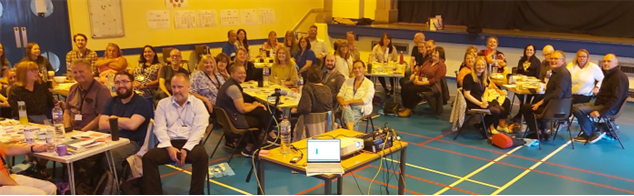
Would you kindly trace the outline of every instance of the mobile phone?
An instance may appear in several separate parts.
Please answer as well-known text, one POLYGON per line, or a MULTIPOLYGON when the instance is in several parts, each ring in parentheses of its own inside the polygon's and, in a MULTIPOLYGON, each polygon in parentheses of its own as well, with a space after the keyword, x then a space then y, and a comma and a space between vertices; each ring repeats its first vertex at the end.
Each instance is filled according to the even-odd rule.
POLYGON ((291 159, 290 162, 291 163, 295 164, 295 163, 299 162, 300 158, 299 160, 299 157, 295 157, 291 159))

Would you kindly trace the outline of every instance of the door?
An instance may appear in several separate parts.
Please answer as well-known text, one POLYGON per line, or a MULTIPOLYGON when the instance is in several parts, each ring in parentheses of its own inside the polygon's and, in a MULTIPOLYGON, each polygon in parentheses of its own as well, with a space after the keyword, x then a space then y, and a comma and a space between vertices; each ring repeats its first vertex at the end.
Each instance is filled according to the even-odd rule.
POLYGON ((65 58, 67 53, 73 49, 72 44, 72 39, 70 33, 69 15, 67 3, 67 0, 21 0, 16 4, 22 4, 17 7, 25 8, 23 12, 24 17, 20 22, 22 28, 26 29, 26 39, 30 42, 37 42, 41 49, 41 55, 48 58, 56 72, 56 75, 66 75, 66 64, 65 58))
POLYGON ((25 53, 25 46, 23 40, 20 38, 22 37, 20 29, 20 20, 24 19, 23 13, 19 10, 24 10, 28 8, 24 7, 20 7, 24 5, 20 1, 10 0, 0 0, 0 44, 2 44, 4 49, 5 56, 12 66, 14 66, 24 57, 25 53))

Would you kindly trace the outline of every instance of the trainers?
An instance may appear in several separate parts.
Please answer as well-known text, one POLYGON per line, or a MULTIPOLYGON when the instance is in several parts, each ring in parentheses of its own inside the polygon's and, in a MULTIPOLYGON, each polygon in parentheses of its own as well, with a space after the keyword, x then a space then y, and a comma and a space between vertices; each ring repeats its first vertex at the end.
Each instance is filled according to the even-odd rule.
POLYGON ((590 139, 589 143, 591 143, 591 144, 595 143, 605 136, 605 132, 601 132, 599 133, 595 132, 590 139))
POLYGON ((242 150, 241 153, 244 157, 248 157, 249 158, 253 157, 253 151, 250 151, 245 148, 245 149, 242 150))
POLYGON ((578 136, 572 139, 575 141, 581 142, 584 143, 588 140, 587 139, 585 136, 581 135, 578 136))

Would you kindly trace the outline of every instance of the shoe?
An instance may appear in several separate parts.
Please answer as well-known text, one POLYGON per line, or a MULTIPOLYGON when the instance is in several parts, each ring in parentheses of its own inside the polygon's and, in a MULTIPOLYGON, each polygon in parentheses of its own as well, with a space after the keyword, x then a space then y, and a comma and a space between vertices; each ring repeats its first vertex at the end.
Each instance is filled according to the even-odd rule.
POLYGON ((496 129, 497 130, 500 132, 511 133, 513 133, 512 130, 508 129, 507 127, 503 127, 497 126, 496 129))
POLYGON ((224 148, 231 151, 235 150, 235 144, 233 143, 225 142, 224 148))
POLYGON ((245 149, 242 150, 241 153, 244 157, 248 157, 249 158, 253 157, 253 151, 250 151, 245 148, 245 149))
POLYGON ((594 143, 595 143, 601 139, 602 139, 604 135, 605 136, 606 133, 604 132, 598 132, 600 133, 595 132, 590 138, 589 143, 593 144, 594 143))
POLYGON ((277 147, 281 146, 281 139, 277 139, 276 141, 276 139, 271 137, 267 135, 267 141, 265 141, 269 144, 271 144, 275 146, 279 146, 277 147))
POLYGON ((550 139, 550 134, 546 133, 547 132, 542 132, 541 138, 545 141, 549 141, 550 139))
POLYGON ((405 108, 407 109, 405 109, 401 112, 399 112, 399 116, 402 117, 409 117, 411 114, 411 109, 405 108))
POLYGON ((581 142, 584 143, 588 140, 587 139, 585 136, 580 135, 572 139, 575 141, 581 142))
POLYGON ((291 173, 294 174, 298 174, 300 173, 294 170, 291 170, 291 173))

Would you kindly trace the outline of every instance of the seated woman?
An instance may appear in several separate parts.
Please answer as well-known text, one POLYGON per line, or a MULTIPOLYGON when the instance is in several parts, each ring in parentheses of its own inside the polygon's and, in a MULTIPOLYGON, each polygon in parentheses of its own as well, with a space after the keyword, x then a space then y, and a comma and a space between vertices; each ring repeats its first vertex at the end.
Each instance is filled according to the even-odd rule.
POLYGON ((311 47, 308 37, 301 37, 299 40, 299 49, 296 53, 292 53, 294 54, 294 60, 297 64, 298 68, 298 74, 302 74, 303 77, 307 77, 305 72, 313 65, 313 62, 316 62, 316 57, 311 47))
POLYGON ((604 79, 604 75, 602 69, 596 64, 589 61, 589 52, 584 49, 579 49, 573 61, 566 66, 569 71, 571 75, 572 81, 572 100, 573 104, 586 103, 590 102, 593 96, 598 93, 604 79))
POLYGON ((230 76, 228 69, 229 69, 228 66, 231 61, 230 57, 223 53, 219 53, 215 58, 217 65, 217 72, 221 75, 222 75, 225 80, 227 80, 231 77, 230 76))
POLYGON ((435 47, 431 53, 431 59, 421 66, 416 73, 410 76, 410 83, 402 87, 401 98, 402 98, 404 110, 398 114, 399 116, 404 117, 410 116, 412 111, 416 105, 420 102, 421 98, 418 93, 423 92, 424 96, 433 112, 437 117, 443 112, 443 100, 438 99, 438 95, 442 94, 441 81, 446 74, 445 53, 443 47, 435 47))
POLYGON ((457 82, 458 88, 462 88, 463 86, 464 77, 469 74, 470 74, 472 69, 473 69, 475 63, 476 53, 466 53, 464 57, 464 60, 459 69, 459 72, 457 76, 457 82))
POLYGON ((230 67, 234 65, 235 64, 237 64, 245 66, 247 74, 245 81, 258 81, 262 79, 263 77, 262 69, 256 69, 254 63, 248 60, 248 51, 244 48, 238 48, 237 51, 237 55, 234 62, 233 63, 230 67))
POLYGON ((119 71, 126 71, 128 64, 126 58, 123 57, 121 50, 117 44, 109 43, 104 53, 104 57, 98 58, 95 62, 95 66, 99 72, 100 82, 105 83, 107 79, 107 74, 115 74, 119 71))
POLYGON ((13 68, 8 71, 8 78, 7 76, 8 84, 6 85, 2 85, 2 89, 0 89, 0 117, 9 118, 13 118, 12 114, 11 107, 8 101, 8 95, 12 86, 17 82, 16 68, 13 68))
POLYGON ((297 84, 298 76, 295 62, 290 58, 290 53, 286 47, 280 46, 277 50, 274 63, 271 69, 270 82, 281 85, 290 86, 294 86, 297 84), (283 80, 285 84, 281 84, 283 80))
POLYGON ((340 73, 347 79, 351 77, 355 77, 351 74, 352 65, 354 61, 353 57, 351 56, 349 48, 349 44, 344 40, 337 40, 335 43, 336 46, 335 51, 335 59, 336 57, 335 65, 335 69, 340 73))
POLYGON ((197 71, 194 72, 191 77, 191 84, 190 93, 204 102, 210 114, 213 114, 213 108, 216 102, 216 98, 218 94, 218 90, 225 81, 222 75, 217 72, 216 66, 216 62, 214 57, 210 55, 206 55, 201 58, 198 64, 197 71))
MULTIPOLYGON (((541 68, 541 61, 535 55, 535 48, 533 44, 528 44, 524 50, 524 55, 520 59, 516 68, 514 75, 522 75, 531 77, 540 78, 541 68)), ((528 95, 516 94, 520 102, 520 106, 527 103, 531 103, 534 96, 532 95, 528 95), (523 101, 526 100, 526 102, 523 101)), ((521 113, 518 112, 513 118, 518 122, 521 118, 521 113)))
POLYGON ((301 95, 297 108, 293 108, 290 112, 294 114, 298 114, 321 113, 330 111, 333 109, 333 105, 331 92, 329 87, 322 84, 321 80, 322 76, 321 68, 316 66, 310 68, 307 72, 307 84, 303 87, 301 95))
POLYGON ((2 79, 0 79, 0 83, 3 84, 8 84, 7 78, 8 76, 8 71, 10 67, 12 67, 10 62, 6 59, 6 55, 5 54, 3 45, 0 42, 0 70, 2 74, 2 79))
POLYGON ((490 36, 487 40, 487 49, 482 50, 478 52, 478 56, 484 56, 489 70, 491 79, 496 83, 501 84, 506 84, 507 80, 508 70, 506 66, 506 61, 504 55, 501 51, 497 50, 498 44, 498 38, 495 36, 490 36))
POLYGON ((275 31, 271 31, 268 35, 268 41, 263 44, 263 50, 266 51, 266 57, 274 58, 275 55, 278 48, 278 47, 283 46, 285 46, 283 44, 278 42, 277 35, 275 31))
MULTIPOLYGON (((382 34, 382 36, 378 44, 374 46, 373 50, 369 57, 370 57, 369 64, 374 62, 379 63, 396 62, 398 58, 396 48, 393 46, 391 37, 388 33, 382 34)), ((395 85, 393 80, 390 80, 393 90, 388 90, 386 86, 385 80, 382 76, 378 79, 382 86, 384 91, 385 91, 387 96, 390 96, 396 90, 395 85)))
POLYGON ((342 112, 341 120, 348 130, 358 130, 358 123, 363 116, 371 115, 373 108, 372 102, 375 92, 374 83, 365 77, 366 65, 361 61, 355 61, 353 64, 353 70, 354 77, 346 80, 343 84, 337 96, 337 100, 340 105, 342 112))
MULTIPOLYGON (((489 109, 491 114, 486 116, 485 117, 485 126, 488 127, 491 133, 497 133, 496 129, 506 129, 506 121, 505 120, 508 116, 510 108, 510 102, 506 97, 506 92, 498 90, 497 86, 489 81, 486 71, 486 63, 485 58, 481 57, 477 59, 475 66, 472 69, 471 73, 465 76, 463 86, 464 96, 467 101, 467 109, 489 109)), ((482 135, 486 136, 485 130, 480 130, 482 135)))
POLYGON ((133 71, 132 74, 135 78, 133 85, 134 89, 142 92, 142 96, 147 99, 150 103, 154 103, 153 96, 158 85, 158 74, 161 67, 158 57, 155 50, 152 46, 146 45, 143 50, 143 52, 140 56, 139 63, 133 71))
MULTIPOLYGON (((231 67, 231 78, 219 88, 216 102, 217 106, 224 109, 235 127, 240 129, 253 128, 259 128, 260 131, 267 130, 271 118, 271 114, 267 110, 265 106, 258 102, 249 103, 244 101, 243 94, 243 90, 239 85, 244 82, 246 75, 245 66, 237 64, 231 67)), ((257 138, 245 137, 248 139, 248 143, 242 152, 242 155, 246 157, 252 157, 254 150, 253 144, 256 142, 257 138)), ((270 137, 275 137, 275 133, 272 131, 268 133, 269 141, 274 140, 270 137)), ((259 135, 259 132, 252 134, 256 137, 259 135)))
MULTIPOLYGON (((41 52, 40 48, 38 44, 34 42, 30 42, 26 47, 26 56, 20 61, 31 61, 38 65, 38 72, 41 73, 45 70, 46 71, 55 71, 52 66, 49 60, 45 57, 41 56, 41 52)), ((46 75, 48 74, 46 73, 42 73, 46 75)))

